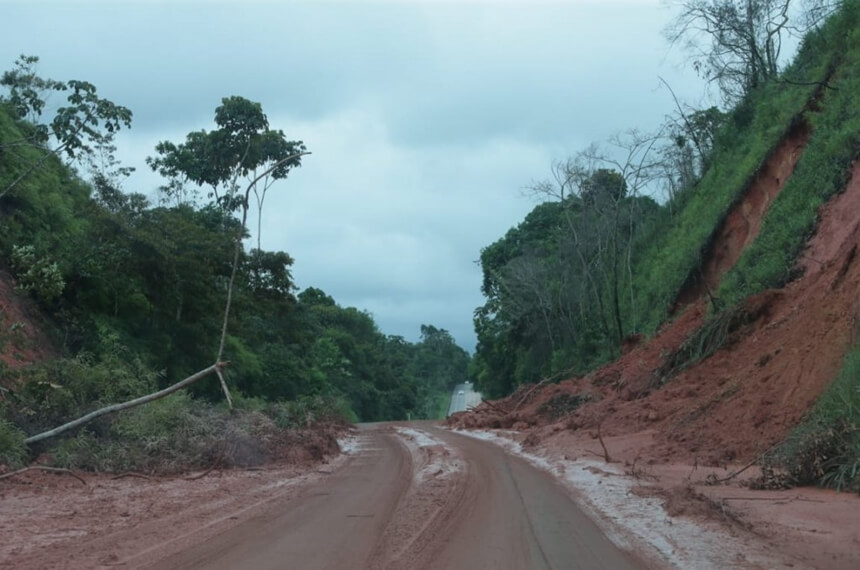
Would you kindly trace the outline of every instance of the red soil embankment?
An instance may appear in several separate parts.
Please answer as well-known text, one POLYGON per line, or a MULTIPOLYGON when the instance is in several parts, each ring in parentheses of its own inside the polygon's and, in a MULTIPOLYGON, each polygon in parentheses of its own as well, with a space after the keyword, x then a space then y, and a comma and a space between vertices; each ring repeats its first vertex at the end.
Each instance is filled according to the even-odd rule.
POLYGON ((44 317, 34 302, 23 292, 16 290, 15 280, 9 272, 0 265, 0 362, 11 368, 17 368, 29 364, 56 357, 57 353, 54 343, 44 331, 45 327, 44 317))
MULTIPOLYGON (((860 314, 860 265, 856 256, 860 233, 860 165, 855 165, 848 187, 821 209, 818 228, 797 265, 804 275, 781 290, 768 291, 746 300, 746 309, 751 319, 729 335, 728 342, 713 355, 672 377, 661 388, 658 370, 665 360, 703 322, 704 301, 700 299, 667 325, 652 339, 632 349, 619 360, 586 376, 536 388, 524 387, 506 399, 451 419, 451 425, 463 427, 512 427, 529 431, 534 443, 561 429, 595 428, 599 423, 604 433, 616 435, 651 430, 654 434, 650 444, 638 451, 652 461, 678 460, 715 465, 751 459, 785 437, 837 374, 848 349, 855 342, 860 314), (570 402, 573 395, 587 395, 590 399, 584 404, 570 402)), ((797 147, 783 144, 784 153, 797 147)))
POLYGON ((708 292, 716 289, 723 275, 735 265, 746 247, 752 243, 759 234, 762 221, 768 209, 779 194, 792 173, 809 140, 810 129, 804 121, 792 129, 766 162, 738 203, 733 206, 715 234, 703 257, 702 268, 682 288, 677 297, 675 307, 680 307, 695 301, 708 292))
MULTIPOLYGON (((605 457, 625 465, 625 472, 637 481, 636 493, 661 498, 668 514, 724 522, 730 532, 753 544, 761 543, 796 560, 800 567, 846 570, 860 565, 858 497, 826 490, 754 491, 740 487, 743 479, 757 475, 755 466, 732 480, 729 470, 738 470, 787 436, 837 375, 845 355, 860 334, 860 214, 860 164, 858 160, 845 190, 820 208, 818 228, 796 264, 801 277, 780 290, 767 291, 745 301, 748 318, 730 332, 727 343, 713 355, 661 383, 661 365, 703 321, 706 301, 700 297, 660 330, 654 338, 632 347, 617 361, 586 376, 554 384, 523 387, 509 397, 452 417, 448 422, 455 427, 513 428, 520 433, 511 435, 532 451, 550 458, 605 457)), ((708 267, 728 267, 708 259, 708 267)))

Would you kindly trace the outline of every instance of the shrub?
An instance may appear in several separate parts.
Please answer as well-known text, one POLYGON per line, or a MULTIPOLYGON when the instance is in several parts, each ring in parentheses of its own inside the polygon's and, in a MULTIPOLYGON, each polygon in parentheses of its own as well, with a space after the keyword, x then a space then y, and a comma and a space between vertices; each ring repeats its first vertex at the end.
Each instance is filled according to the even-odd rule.
POLYGON ((353 423, 359 420, 343 396, 335 395, 316 395, 314 396, 304 396, 292 401, 286 401, 270 403, 264 412, 282 429, 290 429, 305 428, 320 422, 341 423, 353 423))
MULTIPOLYGON (((27 450, 24 442, 25 438, 25 434, 5 419, 0 417, 0 465, 5 465, 13 469, 20 467, 26 462, 27 456, 27 450)), ((3 410, 0 406, 0 415, 1 417, 3 410)))
POLYGON ((36 298, 45 303, 50 303, 62 294, 65 284, 63 276, 57 263, 44 256, 38 258, 32 245, 13 246, 12 257, 12 265, 16 272, 21 288, 34 294, 36 298))
POLYGON ((259 412, 251 411, 237 411, 232 414, 208 403, 193 399, 187 392, 179 392, 157 401, 121 413, 115 417, 107 433, 98 435, 91 430, 85 430, 59 443, 52 451, 55 462, 61 466, 111 472, 137 471, 170 474, 217 464, 226 467, 234 465, 256 465, 268 458, 267 446, 276 430, 274 422, 259 412))
POLYGON ((84 353, 74 358, 64 358, 40 363, 15 371, 21 388, 14 393, 14 402, 17 414, 16 420, 30 431, 51 428, 105 405, 124 401, 148 393, 154 389, 157 375, 146 367, 138 360, 119 353, 109 354, 99 362, 91 355, 84 353))
POLYGON ((841 490, 848 490, 860 493, 860 344, 847 357, 839 376, 824 393, 809 416, 774 454, 770 461, 775 462, 786 469, 793 483, 801 485, 816 484, 841 490))

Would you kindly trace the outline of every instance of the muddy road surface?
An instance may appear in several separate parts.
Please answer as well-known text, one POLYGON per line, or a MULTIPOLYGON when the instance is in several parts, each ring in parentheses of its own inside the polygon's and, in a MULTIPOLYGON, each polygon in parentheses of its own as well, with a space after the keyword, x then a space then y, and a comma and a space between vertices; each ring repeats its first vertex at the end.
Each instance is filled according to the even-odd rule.
POLYGON ((622 569, 643 567, 631 554, 618 550, 576 506, 565 491, 551 476, 508 454, 495 445, 421 423, 401 426, 363 425, 347 449, 348 459, 332 474, 283 501, 274 501, 265 512, 146 567, 158 570, 255 568, 259 570, 292 568, 315 569, 449 569, 472 568, 517 569, 622 569))

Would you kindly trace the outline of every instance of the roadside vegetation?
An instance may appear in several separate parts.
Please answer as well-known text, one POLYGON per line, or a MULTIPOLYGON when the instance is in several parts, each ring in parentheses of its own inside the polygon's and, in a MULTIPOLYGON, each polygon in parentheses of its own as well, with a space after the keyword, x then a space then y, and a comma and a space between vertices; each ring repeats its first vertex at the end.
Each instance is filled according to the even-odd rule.
POLYGON ((89 82, 45 80, 36 73, 37 58, 23 55, 0 80, 0 253, 4 281, 16 280, 18 297, 27 297, 46 317, 42 324, 14 319, 8 308, 19 301, 4 298, 0 315, 0 463, 17 467, 35 453, 46 452, 55 464, 101 470, 181 470, 214 462, 239 461, 236 450, 259 448, 259 455, 272 455, 284 442, 281 431, 300 433, 317 424, 436 417, 440 398, 467 375, 469 356, 444 329, 423 324, 419 343, 381 333, 369 312, 342 306, 317 287, 298 291, 289 272, 294 259, 284 251, 268 251, 248 246, 247 214, 250 207, 261 207, 267 191, 280 190, 291 170, 300 167, 305 146, 271 127, 259 104, 235 96, 225 98, 215 112, 215 128, 191 132, 182 143, 160 142, 148 162, 166 180, 161 188, 130 192, 122 188, 130 171, 114 159, 116 131, 131 126, 132 111, 101 98, 89 82), (204 369, 214 359, 223 387, 214 374, 159 402, 99 419, 55 441, 24 447, 24 439, 106 406, 150 394, 204 369), (27 327, 46 328, 54 358, 34 360, 28 356, 36 347, 27 327), (221 400, 232 393, 235 407, 221 400))
POLYGON ((716 291, 709 292, 716 310, 725 309, 749 295, 787 282, 800 247, 814 228, 817 208, 825 199, 843 187, 858 149, 857 84, 857 6, 847 2, 834 17, 809 31, 794 62, 777 75, 758 82, 726 110, 679 108, 654 135, 631 131, 613 137, 607 144, 592 146, 552 165, 549 180, 534 185, 535 194, 545 198, 518 226, 482 251, 483 289, 487 302, 477 309, 475 322, 480 342, 472 370, 483 391, 502 396, 520 384, 567 371, 584 372, 619 356, 624 339, 638 334, 651 335, 670 316, 681 288, 700 274, 703 257, 730 208, 738 201, 780 141, 800 124, 809 124, 814 134, 796 172, 766 218, 760 235, 716 291))
POLYGON ((860 346, 855 346, 846 358, 841 372, 822 396, 803 422, 782 445, 766 458, 766 470, 761 484, 780 487, 819 484, 841 490, 860 493, 860 346))
MULTIPOLYGON (((662 380, 716 352, 745 318, 744 299, 768 289, 781 287, 798 277, 795 266, 804 245, 815 230, 819 206, 845 187, 860 146, 860 4, 808 2, 788 27, 780 15, 791 1, 753 2, 760 12, 743 12, 736 1, 683 1, 680 15, 667 30, 667 38, 689 50, 693 65, 722 96, 723 106, 695 110, 676 100, 677 111, 653 134, 630 130, 551 165, 549 177, 531 188, 542 200, 521 223, 481 252, 485 304, 475 311, 475 324, 479 342, 470 372, 479 390, 496 398, 510 394, 521 384, 581 375, 619 357, 627 343, 652 335, 684 305, 678 297, 690 284, 702 283, 703 262, 731 208, 738 203, 780 143, 793 133, 811 133, 793 173, 769 208, 759 234, 715 288, 703 287, 701 294, 708 300, 709 318, 664 365, 662 380), (807 25, 799 51, 791 63, 781 67, 770 50, 777 44, 731 41, 731 34, 744 34, 744 20, 751 28, 778 34, 807 25)), ((811 419, 798 433, 829 434, 841 460, 828 453, 828 470, 795 480, 855 489, 858 480, 857 407, 845 403, 849 391, 857 392, 856 356, 852 356, 811 419)))

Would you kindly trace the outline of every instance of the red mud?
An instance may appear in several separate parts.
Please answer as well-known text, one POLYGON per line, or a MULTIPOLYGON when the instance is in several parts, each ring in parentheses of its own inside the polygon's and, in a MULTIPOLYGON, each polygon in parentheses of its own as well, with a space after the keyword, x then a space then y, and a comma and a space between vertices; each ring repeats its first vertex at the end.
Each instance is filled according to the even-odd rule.
MULTIPOLYGON (((849 185, 820 209, 818 228, 797 263, 799 278, 780 290, 767 291, 746 300, 745 307, 751 318, 730 334, 727 343, 713 355, 661 383, 660 366, 703 321, 706 300, 691 298, 714 286, 758 232, 760 217, 793 167, 806 134, 799 132, 784 143, 763 174, 758 196, 745 199, 729 217, 705 263, 704 282, 684 293, 691 304, 653 338, 626 349, 619 360, 585 376, 550 385, 525 386, 505 399, 451 417, 449 424, 456 427, 511 428, 521 431, 525 446, 571 454, 588 442, 593 454, 604 454, 596 440, 599 430, 613 458, 648 466, 667 482, 663 487, 678 487, 680 479, 666 474, 673 469, 715 468, 723 470, 750 462, 788 435, 841 369, 845 354, 856 341, 860 322, 860 262, 857 252, 860 236, 860 162, 854 165, 849 185), (637 443, 626 449, 619 442, 631 438, 637 443)), ((770 540, 817 567, 860 568, 860 500, 856 496, 803 489, 778 495, 815 495, 814 499, 784 502, 780 508, 771 500, 729 501, 742 517, 770 540)), ((708 496, 737 495, 740 490, 731 487, 708 490, 708 496)))
POLYGON ((785 437, 836 375, 847 351, 854 341, 860 319, 860 265, 856 252, 860 237, 860 168, 857 164, 847 189, 821 208, 819 228, 809 243, 800 265, 804 275, 781 290, 766 291, 745 301, 752 320, 730 335, 729 343, 710 357, 670 378, 664 387, 655 390, 658 368, 703 321, 705 301, 699 300, 662 328, 652 340, 635 347, 617 361, 588 375, 532 389, 526 386, 491 407, 484 405, 472 413, 454 415, 450 423, 457 427, 527 428, 541 438, 545 427, 558 423, 568 429, 601 427, 607 434, 621 434, 653 429, 657 435, 645 451, 657 461, 681 460, 716 465, 751 459, 785 437), (560 395, 584 395, 593 400, 565 414, 549 413, 560 395))
MULTIPOLYGON (((651 430, 631 434, 602 437, 614 465, 622 466, 625 473, 637 482, 632 490, 637 496, 659 496, 668 515, 690 519, 706 526, 710 523, 721 524, 729 534, 751 551, 771 553, 775 560, 786 556, 795 561, 795 567, 838 570, 853 570, 860 567, 860 497, 823 489, 801 488, 784 491, 755 491, 746 487, 746 482, 760 474, 753 467, 736 477, 717 485, 709 484, 708 479, 726 479, 734 470, 721 467, 708 467, 693 463, 654 463, 644 451, 658 434, 651 430)), ((535 450, 550 459, 561 458, 568 460, 603 458, 603 450, 594 430, 569 431, 556 426, 560 430, 540 442, 535 450)), ((525 443, 529 440, 529 434, 521 434, 517 437, 525 443)))
POLYGON ((45 323, 35 303, 22 292, 16 290, 15 279, 0 265, 0 362, 11 368, 16 368, 39 361, 56 357, 57 351, 52 340, 45 333, 45 323))
POLYGON ((738 203, 733 206, 715 234, 710 246, 704 255, 700 273, 694 276, 682 289, 678 295, 675 306, 684 306, 698 299, 707 292, 715 290, 724 274, 735 265, 744 249, 755 240, 761 230, 761 223, 768 209, 779 194, 793 171, 808 142, 810 131, 806 123, 801 123, 791 131, 766 162, 738 203))
POLYGON ((123 567, 138 568, 150 561, 184 549, 191 543, 203 540, 267 510, 273 502, 288 499, 327 476, 342 462, 342 456, 330 459, 337 451, 337 444, 327 444, 323 457, 318 455, 320 440, 331 441, 329 432, 317 438, 310 436, 309 448, 286 454, 291 459, 270 464, 263 468, 202 471, 187 477, 160 478, 131 474, 116 476, 100 474, 81 474, 86 484, 68 475, 31 471, 0 481, 0 568, 37 568, 46 570, 123 567))

